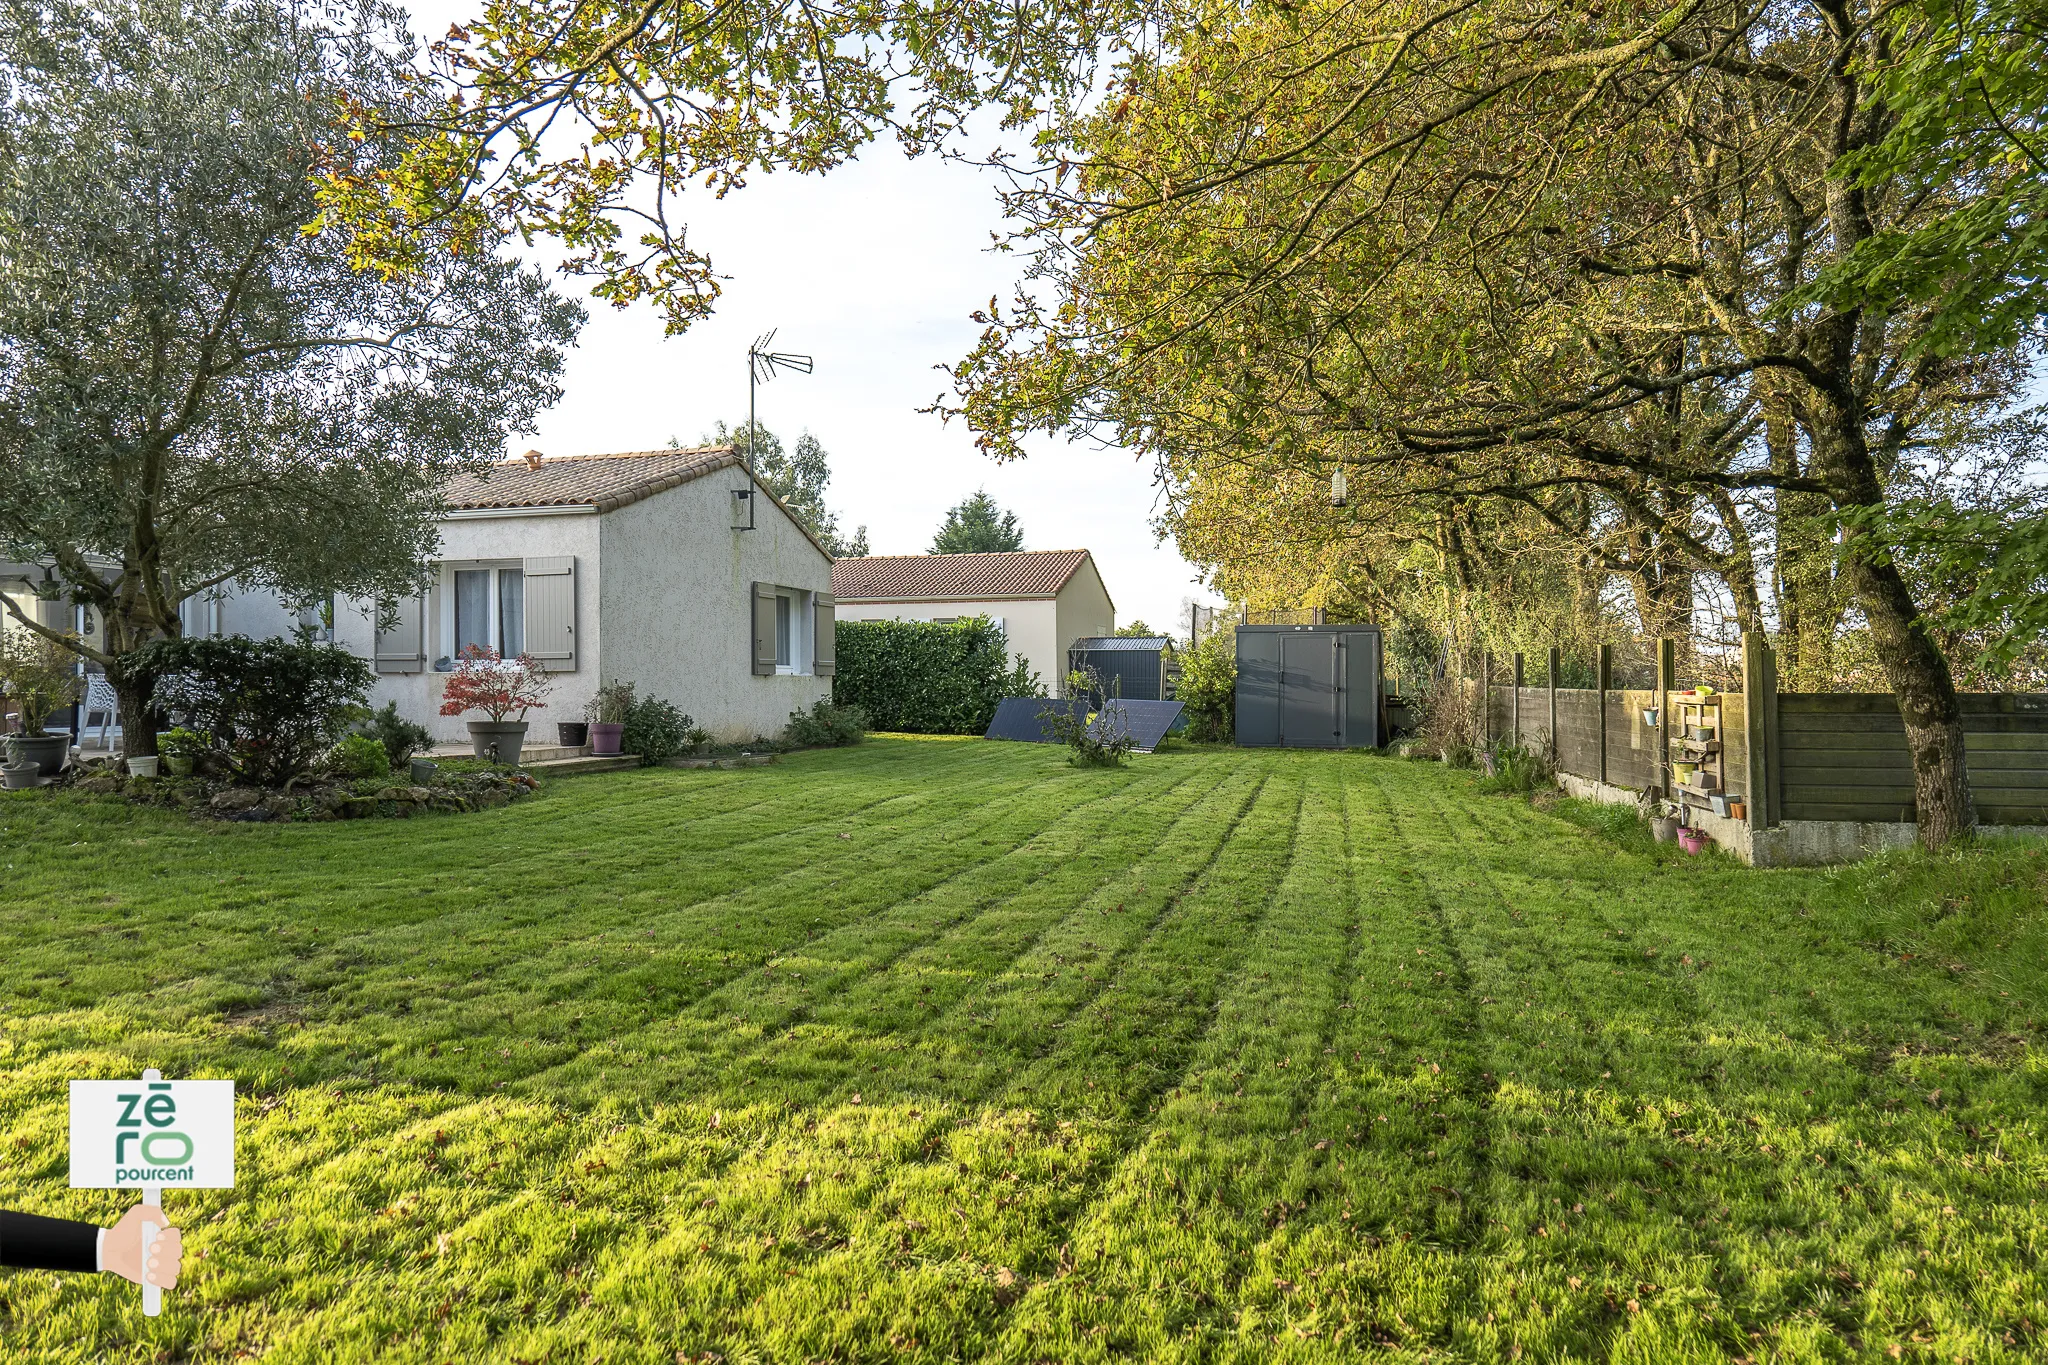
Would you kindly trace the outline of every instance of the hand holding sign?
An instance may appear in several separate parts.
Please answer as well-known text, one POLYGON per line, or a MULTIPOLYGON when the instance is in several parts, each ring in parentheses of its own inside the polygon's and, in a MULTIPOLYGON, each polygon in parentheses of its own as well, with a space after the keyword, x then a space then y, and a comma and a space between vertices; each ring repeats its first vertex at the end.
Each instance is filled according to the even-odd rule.
POLYGON ((161 1208, 146 1204, 139 1204, 129 1210, 106 1235, 102 1256, 102 1269, 136 1283, 163 1289, 174 1288, 181 1268, 182 1256, 182 1239, 180 1230, 170 1226, 161 1208), (152 1241, 145 1258, 142 1229, 146 1221, 161 1229, 152 1241))
POLYGON ((157 1315, 161 1290, 175 1284, 182 1257, 182 1239, 158 1206, 160 1188, 230 1188, 234 1182, 233 1082, 228 1080, 166 1081, 152 1068, 138 1081, 74 1081, 70 1083, 71 1185, 75 1188, 141 1188, 143 1201, 107 1233, 102 1256, 104 1266, 142 1285, 145 1315, 157 1315))

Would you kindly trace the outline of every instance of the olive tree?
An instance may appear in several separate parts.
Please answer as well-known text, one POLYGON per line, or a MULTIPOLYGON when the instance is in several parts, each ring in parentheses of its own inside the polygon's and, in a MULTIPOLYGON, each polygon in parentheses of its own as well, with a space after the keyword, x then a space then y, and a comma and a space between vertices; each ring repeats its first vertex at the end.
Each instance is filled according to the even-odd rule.
MULTIPOLYGON (((350 112, 377 108, 393 119, 422 100, 405 60, 410 44, 392 10, 366 4, 340 25, 268 0, 0 0, 0 556, 51 566, 45 589, 91 605, 105 623, 100 643, 71 646, 106 670, 120 698, 132 753, 153 752, 152 679, 131 663, 142 645, 179 634, 182 600, 233 582, 303 601, 332 592, 388 598, 405 587, 432 549, 441 488, 452 473, 487 463, 558 396, 562 348, 574 340, 582 309, 484 242, 425 236, 404 271, 360 271, 341 235, 316 231, 316 167, 385 165, 402 154, 397 143, 346 129, 350 112)), ((18 625, 51 634, 9 602, 18 625)))

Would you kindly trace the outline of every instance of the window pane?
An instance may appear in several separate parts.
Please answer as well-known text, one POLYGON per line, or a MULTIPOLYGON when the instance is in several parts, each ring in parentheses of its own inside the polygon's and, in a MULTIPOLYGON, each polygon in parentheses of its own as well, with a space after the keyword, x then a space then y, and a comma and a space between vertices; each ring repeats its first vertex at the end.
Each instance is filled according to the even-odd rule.
POLYGON ((490 606, 488 570, 469 570, 455 572, 455 648, 458 658, 469 646, 489 647, 490 606))
POLYGON ((776 602, 777 644, 777 667, 788 667, 793 664, 792 633, 793 615, 791 598, 785 595, 778 595, 776 602))
POLYGON ((515 658, 525 652, 523 628, 523 570, 502 568, 499 572, 499 633, 501 654, 507 658, 515 658))

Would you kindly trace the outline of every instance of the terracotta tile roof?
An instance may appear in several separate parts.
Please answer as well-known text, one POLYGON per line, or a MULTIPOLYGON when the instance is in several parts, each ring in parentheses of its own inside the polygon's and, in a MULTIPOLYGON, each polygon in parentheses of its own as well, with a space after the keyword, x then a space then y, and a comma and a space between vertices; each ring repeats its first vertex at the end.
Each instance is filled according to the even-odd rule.
POLYGON ((1088 550, 879 557, 836 560, 834 567, 834 593, 839 601, 938 601, 1053 597, 1089 558, 1088 550))
MULTIPOLYGON (((458 475, 443 489, 446 506, 452 510, 590 507, 604 514, 724 469, 745 466, 731 445, 683 449, 541 458, 532 466, 523 456, 494 464, 482 475, 458 475)), ((833 557, 815 535, 769 489, 754 483, 829 561, 833 557)))
POLYGON ((450 509, 500 509, 591 506, 605 513, 741 462, 731 446, 713 446, 691 449, 543 458, 533 467, 522 457, 491 465, 483 475, 460 475, 450 481, 443 494, 450 509))

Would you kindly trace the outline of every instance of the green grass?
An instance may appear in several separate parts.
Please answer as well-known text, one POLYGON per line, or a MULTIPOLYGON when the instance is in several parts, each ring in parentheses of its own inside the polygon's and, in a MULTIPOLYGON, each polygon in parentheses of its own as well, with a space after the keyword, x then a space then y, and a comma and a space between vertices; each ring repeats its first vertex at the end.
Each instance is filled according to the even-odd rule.
POLYGON ((738 772, 657 769, 568 780, 513 808, 469 816, 287 827, 207 824, 108 802, 0 797, 0 1205, 112 1221, 120 1198, 66 1188, 64 1082, 143 1069, 238 1080, 240 1188, 171 1196, 196 1260, 156 1321, 125 1283, 0 1273, 0 1359, 70 1361, 770 1361, 1453 1360, 2038 1360, 2046 1356, 2048 855, 2031 843, 1833 871, 1754 873, 1724 858, 1683 859, 1600 811, 1475 794, 1476 775, 1379 757, 1177 748, 1111 771, 1073 769, 1049 747, 888 739, 738 772))

